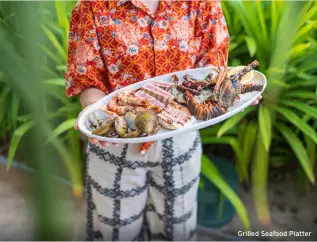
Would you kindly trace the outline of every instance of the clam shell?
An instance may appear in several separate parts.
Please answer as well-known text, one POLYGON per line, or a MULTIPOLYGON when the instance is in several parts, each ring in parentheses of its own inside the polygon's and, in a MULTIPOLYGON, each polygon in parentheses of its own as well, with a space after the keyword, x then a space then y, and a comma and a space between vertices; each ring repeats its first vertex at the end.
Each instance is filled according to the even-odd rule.
POLYGON ((86 124, 87 128, 91 131, 93 131, 99 128, 103 125, 104 121, 108 119, 111 116, 107 114, 107 113, 100 109, 96 109, 98 110, 95 110, 89 114, 86 120, 86 124))
POLYGON ((159 124, 157 115, 153 112, 149 111, 146 111, 138 113, 135 119, 135 125, 137 129, 143 133, 147 133, 150 134, 154 132, 159 124))
POLYGON ((137 129, 136 128, 134 122, 135 122, 136 114, 135 114, 131 112, 127 112, 124 117, 125 117, 126 122, 128 127, 129 128, 133 130, 137 129))
POLYGON ((128 126, 124 116, 119 116, 115 121, 115 129, 117 133, 121 136, 123 136, 127 133, 128 129, 128 126))
POLYGON ((98 135, 103 135, 110 131, 116 119, 116 117, 110 117, 104 121, 100 127, 92 131, 93 134, 98 135))

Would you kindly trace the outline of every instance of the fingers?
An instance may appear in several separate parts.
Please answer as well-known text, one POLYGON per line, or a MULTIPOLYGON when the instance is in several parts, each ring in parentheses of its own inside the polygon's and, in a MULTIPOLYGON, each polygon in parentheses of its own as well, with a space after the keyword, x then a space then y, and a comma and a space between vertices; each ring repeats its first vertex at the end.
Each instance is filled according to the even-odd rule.
POLYGON ((253 102, 252 105, 258 105, 259 103, 259 101, 257 100, 253 102))
POLYGON ((262 99, 262 96, 260 95, 257 100, 252 103, 252 105, 258 105, 260 100, 262 99))
POLYGON ((110 144, 110 143, 103 141, 98 142, 104 147, 107 148, 110 144))
MULTIPOLYGON (((101 145, 106 148, 110 146, 111 143, 103 141, 99 141, 95 139, 91 139, 91 140, 95 140, 97 142, 92 144, 96 144, 99 143, 101 145)), ((116 148, 120 147, 118 146, 120 145, 116 143, 112 143, 112 145, 116 148)))
POLYGON ((96 139, 91 138, 90 140, 89 138, 89 141, 90 143, 95 145, 99 143, 100 142, 96 139))
POLYGON ((74 126, 74 129, 76 130, 80 129, 78 127, 78 119, 77 119, 74 126))

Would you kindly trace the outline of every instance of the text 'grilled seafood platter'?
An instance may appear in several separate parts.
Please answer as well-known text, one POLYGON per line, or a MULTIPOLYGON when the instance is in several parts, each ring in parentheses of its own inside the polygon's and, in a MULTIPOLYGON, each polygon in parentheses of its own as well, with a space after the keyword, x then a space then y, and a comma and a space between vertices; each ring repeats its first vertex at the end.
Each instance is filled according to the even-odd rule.
MULTIPOLYGON (((187 128, 187 132, 195 130, 191 127, 198 123, 207 122, 228 113, 232 107, 240 98, 243 94, 256 92, 261 93, 266 86, 266 80, 263 74, 257 72, 258 77, 265 80, 261 82, 253 82, 254 73, 253 69, 260 64, 255 60, 247 66, 242 67, 224 68, 198 68, 197 71, 202 71, 200 77, 195 76, 195 69, 190 70, 154 78, 143 82, 134 84, 130 87, 123 88, 109 95, 107 101, 90 111, 85 117, 84 123, 89 132, 88 136, 108 138, 112 140, 116 139, 143 138, 159 134, 164 129, 164 138, 168 137, 166 131, 174 132, 173 131, 187 128)), ((210 122, 206 125, 197 127, 196 130, 214 124, 210 122)), ((245 108, 247 104, 241 105, 241 109, 245 108)), ((255 95, 251 97, 255 100, 255 95)))

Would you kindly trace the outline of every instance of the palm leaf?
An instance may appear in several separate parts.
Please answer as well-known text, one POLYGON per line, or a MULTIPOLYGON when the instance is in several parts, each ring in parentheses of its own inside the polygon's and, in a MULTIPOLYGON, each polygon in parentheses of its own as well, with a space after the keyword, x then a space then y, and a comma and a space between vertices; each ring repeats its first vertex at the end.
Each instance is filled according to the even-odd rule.
POLYGON ((316 144, 317 142, 317 135, 314 129, 306 123, 299 118, 295 113, 286 108, 281 107, 277 107, 277 111, 283 115, 286 119, 300 130, 305 134, 311 138, 316 144))
POLYGON ((67 55, 64 49, 55 36, 52 31, 51 31, 43 25, 42 24, 42 28, 45 33, 47 37, 53 45, 54 46, 56 50, 62 58, 66 60, 67 59, 67 55))
POLYGON ((304 90, 295 90, 293 91, 289 91, 285 92, 285 94, 281 96, 284 97, 293 98, 310 99, 315 100, 317 98, 316 94, 310 91, 304 90))
POLYGON ((307 114, 317 119, 317 108, 315 107, 308 106, 308 105, 298 101, 292 100, 283 100, 280 102, 284 105, 295 108, 302 112, 307 114))
POLYGON ((7 169, 9 169, 13 160, 17 149, 21 139, 25 133, 29 131, 35 124, 36 123, 32 120, 28 122, 23 124, 17 129, 15 130, 11 139, 8 154, 7 169))
POLYGON ((243 142, 242 149, 244 166, 248 169, 251 159, 253 153, 253 149, 255 144, 257 129, 257 124, 254 122, 249 122, 247 126, 246 125, 245 133, 241 135, 243 135, 243 142))
POLYGON ((20 103, 20 99, 18 95, 14 92, 12 96, 11 109, 11 118, 14 130, 15 128, 16 130, 17 119, 19 111, 20 103))
POLYGON ((262 140, 263 138, 262 142, 266 150, 267 151, 268 151, 270 146, 271 140, 271 135, 272 131, 271 128, 272 126, 271 121, 271 117, 269 109, 266 106, 262 105, 260 107, 258 120, 259 122, 259 129, 261 134, 262 140))
POLYGON ((243 112, 241 112, 237 114, 229 119, 222 125, 217 134, 217 137, 220 137, 242 120, 244 117, 252 111, 254 110, 254 107, 249 107, 243 112))
POLYGON ((50 142, 57 137, 63 133, 71 129, 73 129, 77 119, 76 118, 74 119, 69 119, 62 122, 58 127, 54 129, 47 142, 47 143, 50 142))
POLYGON ((65 88, 65 79, 61 78, 56 78, 52 79, 44 80, 43 83, 48 85, 59 86, 65 88))
POLYGON ((287 141, 291 147, 294 152, 307 176, 312 183, 314 183, 315 179, 309 158, 304 146, 301 141, 294 132, 283 124, 280 123, 276 125, 279 131, 280 131, 287 141))
POLYGON ((240 180, 243 181, 248 181, 248 178, 247 167, 246 167, 244 162, 243 161, 243 155, 240 149, 240 147, 236 138, 228 136, 229 137, 219 137, 221 138, 213 137, 202 137, 202 143, 205 144, 225 144, 230 145, 233 150, 234 151, 237 158, 237 166, 238 170, 240 173, 240 180))
POLYGON ((256 154, 254 163, 252 169, 252 188, 253 196, 255 204, 256 212, 258 218, 261 223, 265 224, 269 224, 271 219, 270 218, 270 213, 268 208, 267 191, 268 165, 269 167, 269 155, 268 150, 267 152, 263 143, 263 139, 261 136, 261 132, 259 132, 257 138, 256 149, 255 154, 256 154))
POLYGON ((212 181, 217 188, 222 192, 235 208, 238 215, 242 223, 246 230, 250 230, 250 224, 247 213, 246 209, 239 197, 237 195, 227 183, 221 175, 219 171, 205 155, 202 155, 202 174, 207 177, 210 181, 212 181))
POLYGON ((317 77, 313 75, 305 74, 298 74, 297 77, 301 79, 300 80, 296 80, 291 82, 291 86, 289 87, 294 88, 303 87, 312 86, 316 86, 317 84, 317 77))

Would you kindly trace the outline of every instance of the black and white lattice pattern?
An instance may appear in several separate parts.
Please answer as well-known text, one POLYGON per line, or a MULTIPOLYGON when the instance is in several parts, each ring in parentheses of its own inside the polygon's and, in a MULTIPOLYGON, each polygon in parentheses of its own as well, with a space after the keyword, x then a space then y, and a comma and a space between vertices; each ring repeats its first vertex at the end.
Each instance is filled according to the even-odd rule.
POLYGON ((144 157, 138 154, 139 144, 124 144, 117 148, 110 147, 106 149, 103 147, 90 144, 87 149, 88 154, 86 178, 87 218, 87 240, 127 241, 154 240, 195 240, 196 216, 196 203, 200 169, 201 149, 200 137, 196 131, 185 135, 156 142, 144 157))

